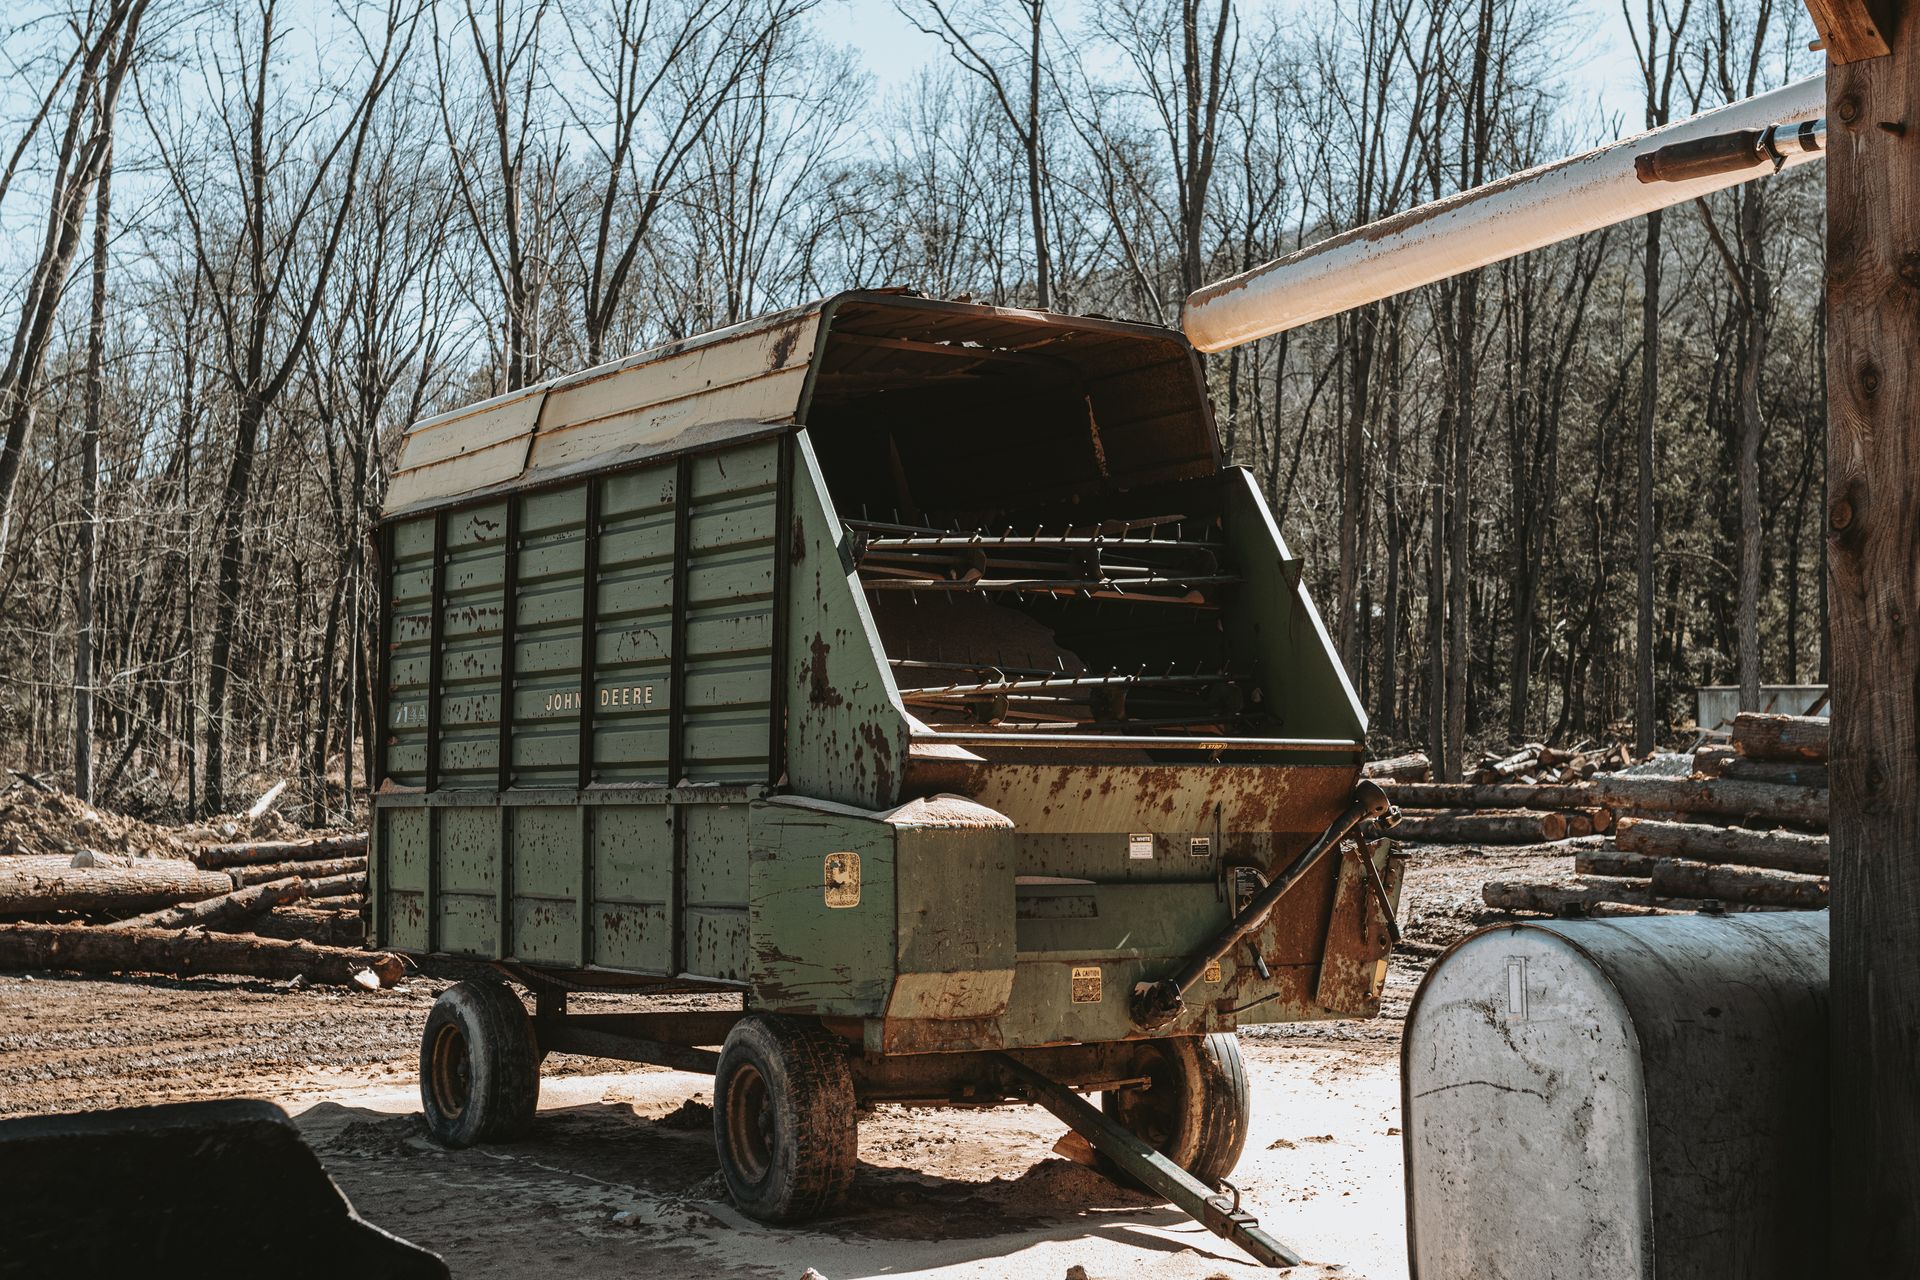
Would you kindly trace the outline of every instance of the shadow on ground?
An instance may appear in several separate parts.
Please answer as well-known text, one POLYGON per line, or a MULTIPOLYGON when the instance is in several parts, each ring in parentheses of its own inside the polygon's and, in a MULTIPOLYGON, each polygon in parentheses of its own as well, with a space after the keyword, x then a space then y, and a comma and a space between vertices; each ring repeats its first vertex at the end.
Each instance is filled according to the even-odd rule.
POLYGON ((639 1254, 651 1276, 796 1278, 811 1264, 837 1280, 999 1257, 1041 1242, 1111 1238, 1135 1247, 1193 1256, 1195 1248, 1138 1229, 1185 1223, 1183 1215, 1065 1159, 1046 1157, 1015 1177, 968 1180, 861 1162, 846 1211, 800 1228, 769 1227, 745 1218, 732 1207, 718 1171, 707 1105, 691 1101, 664 1117, 642 1117, 629 1104, 607 1102, 542 1111, 524 1141, 460 1151, 444 1149, 427 1138, 423 1118, 324 1103, 297 1121, 327 1168, 367 1219, 444 1255, 456 1276, 491 1273, 581 1276, 632 1274, 639 1254))

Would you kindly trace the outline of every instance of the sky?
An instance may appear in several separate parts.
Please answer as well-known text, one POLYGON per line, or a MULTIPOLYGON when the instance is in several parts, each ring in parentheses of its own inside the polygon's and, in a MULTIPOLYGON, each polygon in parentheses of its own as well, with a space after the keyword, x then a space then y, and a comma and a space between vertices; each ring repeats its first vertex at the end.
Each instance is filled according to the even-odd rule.
MULTIPOLYGON (((1594 118, 1618 118, 1627 133, 1637 132, 1642 100, 1637 71, 1619 7, 1599 0, 1571 0, 1570 36, 1577 37, 1584 54, 1568 68, 1570 107, 1589 108, 1594 118)), ((882 95, 908 82, 916 71, 947 56, 937 40, 918 31, 897 9, 891 0, 827 0, 817 12, 821 29, 839 43, 855 47, 875 81, 875 91, 882 95)), ((1072 29, 1090 6, 1089 0, 1048 0, 1061 26, 1072 29)), ((1334 0, 1275 0, 1273 7, 1307 13, 1334 0)), ((1243 23, 1269 6, 1261 0, 1242 0, 1243 23)))

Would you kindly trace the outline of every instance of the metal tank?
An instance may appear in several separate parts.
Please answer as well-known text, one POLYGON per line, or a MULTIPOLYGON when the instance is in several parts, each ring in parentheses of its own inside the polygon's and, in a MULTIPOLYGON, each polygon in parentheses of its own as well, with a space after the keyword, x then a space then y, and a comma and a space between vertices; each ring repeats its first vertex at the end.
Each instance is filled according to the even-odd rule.
POLYGON ((1414 1280, 1529 1280, 1574 1276, 1589 1280, 1763 1280, 1826 1274, 1828 914, 1821 912, 1527 923, 1488 929, 1459 943, 1436 961, 1412 1002, 1403 1043, 1403 1104, 1410 1263, 1414 1280))
POLYGON ((1223 464, 1198 357, 1178 333, 1153 327, 863 291, 741 325, 422 421, 408 430, 382 521, 386 590, 371 881, 373 932, 385 948, 492 961, 536 996, 533 1018, 504 986, 457 989, 437 1008, 422 1045, 423 1096, 434 1133, 456 1143, 517 1133, 531 1116, 541 1054, 576 1051, 717 1072, 716 1137, 734 1198, 757 1215, 784 1221, 832 1209, 852 1174, 856 1103, 1039 1101, 1063 1114, 1132 1177, 1162 1188, 1210 1224, 1278 1260, 1219 1189, 1245 1142, 1247 1090, 1231 1032, 1243 1023, 1373 1015, 1384 980, 1400 866, 1371 824, 1390 816, 1380 790, 1359 780, 1365 722, 1290 553, 1249 473, 1223 464), (724 993, 734 1007, 695 1014, 568 1012, 566 994, 581 988, 724 993), (1073 1090, 1102 1094, 1094 1120, 1073 1090))

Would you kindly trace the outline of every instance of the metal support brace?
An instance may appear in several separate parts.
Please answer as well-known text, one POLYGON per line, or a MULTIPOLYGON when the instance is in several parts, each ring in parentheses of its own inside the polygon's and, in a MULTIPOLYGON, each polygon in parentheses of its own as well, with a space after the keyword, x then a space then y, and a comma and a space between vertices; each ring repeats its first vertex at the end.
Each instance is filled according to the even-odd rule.
POLYGON ((1235 1243, 1264 1266, 1280 1268, 1302 1264, 1302 1256, 1261 1228, 1256 1218, 1240 1207, 1238 1196, 1215 1193, 1159 1151, 1075 1093, 1004 1053, 996 1055, 1011 1087, 1047 1109, 1132 1176, 1218 1235, 1235 1243))

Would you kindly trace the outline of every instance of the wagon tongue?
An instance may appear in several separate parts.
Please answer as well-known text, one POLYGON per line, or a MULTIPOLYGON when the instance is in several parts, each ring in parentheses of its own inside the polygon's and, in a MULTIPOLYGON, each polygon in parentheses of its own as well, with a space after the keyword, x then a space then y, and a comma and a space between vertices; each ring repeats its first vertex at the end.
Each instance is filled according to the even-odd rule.
POLYGON ((1138 1181, 1164 1197, 1214 1233, 1235 1243, 1264 1266, 1280 1268, 1298 1265, 1304 1260, 1296 1251, 1261 1228, 1256 1217, 1242 1208, 1238 1190, 1223 1182, 1232 1196, 1216 1193, 1146 1141, 1072 1091, 1007 1054, 997 1053, 998 1064, 1007 1075, 1010 1092, 1024 1095, 1049 1110, 1138 1181))
MULTIPOLYGON (((1205 948, 1193 954, 1177 972, 1158 981, 1137 983, 1131 997, 1130 1012, 1135 1024, 1145 1031, 1155 1031, 1174 1021, 1184 1008, 1184 995, 1202 979, 1208 968, 1230 952, 1242 938, 1260 926, 1282 896, 1326 854, 1336 848, 1362 822, 1376 818, 1390 824, 1399 815, 1384 790, 1372 781, 1361 780, 1347 809, 1283 872, 1271 880, 1205 948)), ((1368 880, 1388 921, 1390 934, 1397 938, 1392 904, 1376 872, 1368 880)))

